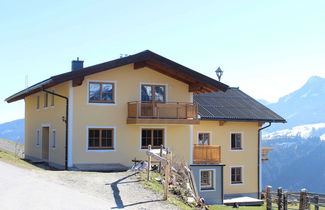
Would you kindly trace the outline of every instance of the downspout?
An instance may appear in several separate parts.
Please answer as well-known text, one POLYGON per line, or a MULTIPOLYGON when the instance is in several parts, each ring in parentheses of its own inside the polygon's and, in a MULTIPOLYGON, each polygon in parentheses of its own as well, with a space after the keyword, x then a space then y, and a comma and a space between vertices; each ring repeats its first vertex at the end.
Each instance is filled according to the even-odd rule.
POLYGON ((261 173, 260 175, 261 167, 261 157, 260 153, 261 141, 260 143, 261 139, 260 139, 261 137, 260 132, 265 129, 271 126, 271 122, 267 122, 270 123, 264 127, 258 129, 258 199, 262 198, 261 197, 261 182, 260 184, 261 178, 261 173))
POLYGON ((69 98, 65 96, 55 93, 49 91, 44 89, 44 87, 42 87, 42 91, 44 92, 52 95, 57 96, 66 100, 66 114, 64 122, 65 122, 66 126, 65 144, 65 170, 68 170, 68 159, 67 161, 68 157, 68 117, 69 111, 68 107, 69 103, 69 98))

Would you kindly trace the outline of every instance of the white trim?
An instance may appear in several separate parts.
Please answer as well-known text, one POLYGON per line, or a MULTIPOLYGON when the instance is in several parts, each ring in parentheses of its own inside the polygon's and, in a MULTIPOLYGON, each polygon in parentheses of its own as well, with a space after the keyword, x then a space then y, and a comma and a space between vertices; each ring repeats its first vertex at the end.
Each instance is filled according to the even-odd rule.
POLYGON ((86 126, 86 152, 116 152, 117 145, 116 144, 116 135, 117 131, 116 126, 86 126), (113 145, 114 149, 110 149, 94 150, 89 150, 88 147, 88 140, 89 130, 90 128, 107 129, 105 128, 109 129, 113 129, 113 136, 114 140, 113 145))
POLYGON ((73 153, 73 110, 74 94, 74 90, 72 84, 72 80, 69 85, 69 101, 68 108, 69 112, 68 117, 68 156, 67 160, 68 164, 68 167, 72 167, 73 165, 73 159, 72 161, 73 153))
POLYGON ((193 103, 193 92, 190 92, 190 103, 193 103))
POLYGON ((169 147, 167 145, 167 128, 165 127, 157 127, 143 126, 145 127, 140 127, 139 133, 140 131, 139 147, 139 151, 146 151, 149 149, 144 149, 140 148, 142 147, 142 129, 163 129, 164 131, 164 135, 163 133, 164 137, 163 142, 164 142, 164 146, 165 148, 169 147))
POLYGON ((117 81, 112 81, 96 80, 87 80, 87 92, 86 103, 87 105, 102 106, 114 106, 118 105, 117 102, 118 97, 117 96, 117 81), (109 83, 113 83, 114 85, 114 103, 93 103, 89 102, 89 83, 91 83, 92 82, 98 82, 109 83))
POLYGON ((190 164, 193 164, 193 125, 189 125, 190 137, 190 164))
POLYGON ((209 145, 213 145, 212 142, 212 131, 197 131, 197 141, 196 141, 198 145, 199 143, 199 134, 204 133, 209 133, 209 145))
POLYGON ((57 134, 56 129, 52 129, 51 136, 51 146, 50 147, 53 151, 56 150, 57 144, 57 134), (55 138, 53 138, 53 132, 55 132, 55 138), (55 143, 53 147, 53 145, 54 141, 55 143))
POLYGON ((244 132, 240 131, 231 131, 230 134, 230 138, 229 151, 234 152, 240 152, 244 151, 244 132), (232 149, 231 146, 232 141, 231 136, 233 134, 241 134, 241 149, 232 149))
POLYGON ((245 178, 244 174, 245 176, 244 170, 245 172, 244 167, 243 165, 230 165, 229 168, 230 175, 230 179, 229 179, 230 181, 230 185, 234 186, 239 185, 244 185, 244 176, 245 178), (236 168, 237 167, 241 167, 242 177, 241 176, 242 180, 242 183, 238 183, 232 184, 231 181, 232 183, 231 176, 232 176, 231 171, 232 168, 236 168))
POLYGON ((199 169, 199 191, 202 192, 207 192, 216 191, 216 169, 212 169, 208 168, 210 169, 199 169), (203 189, 202 191, 201 186, 201 171, 213 171, 213 189, 205 190, 203 189))
POLYGON ((140 84, 139 87, 139 101, 141 101, 141 89, 142 85, 152 85, 165 86, 165 98, 166 96, 165 100, 165 103, 169 102, 168 101, 168 84, 158 83, 153 83, 143 82, 138 83, 140 84))

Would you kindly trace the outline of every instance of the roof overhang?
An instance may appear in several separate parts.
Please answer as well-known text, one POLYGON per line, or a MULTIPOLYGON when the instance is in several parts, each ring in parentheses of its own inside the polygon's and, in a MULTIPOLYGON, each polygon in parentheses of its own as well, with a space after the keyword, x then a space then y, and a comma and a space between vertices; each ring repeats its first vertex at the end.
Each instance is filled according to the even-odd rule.
POLYGON ((78 70, 54 76, 21 91, 7 98, 6 101, 9 103, 23 99, 27 96, 33 94, 42 90, 42 88, 49 88, 67 81, 71 80, 74 87, 82 84, 85 76, 113 69, 122 66, 132 64, 135 71, 136 70, 147 67, 183 82, 189 85, 189 92, 196 94, 219 91, 226 91, 229 87, 222 83, 186 67, 166 58, 147 50, 136 54, 132 55, 107 62, 88 67, 78 70))

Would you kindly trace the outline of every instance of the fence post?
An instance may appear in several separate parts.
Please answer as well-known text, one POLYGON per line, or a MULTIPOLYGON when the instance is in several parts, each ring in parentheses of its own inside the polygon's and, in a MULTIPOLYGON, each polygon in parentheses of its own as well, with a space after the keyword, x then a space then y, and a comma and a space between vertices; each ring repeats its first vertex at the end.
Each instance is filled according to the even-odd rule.
MULTIPOLYGON (((150 180, 150 176, 151 164, 151 157, 148 153, 148 167, 147 178, 148 182, 150 180)), ((148 145, 148 150, 150 153, 151 147, 151 145, 148 145)))
MULTIPOLYGON (((163 144, 161 144, 160 149, 160 157, 162 157, 163 151, 162 153, 163 149, 163 144)), ((160 160, 159 164, 159 168, 158 172, 161 173, 161 170, 162 164, 160 160)))
POLYGON ((318 206, 319 202, 319 196, 317 195, 314 196, 315 205, 314 209, 317 210, 319 210, 319 204, 318 206))
POLYGON ((284 192, 283 197, 283 208, 284 210, 288 210, 288 192, 284 192))
POLYGON ((307 191, 305 188, 301 190, 300 193, 300 197, 299 210, 306 210, 307 208, 306 209, 307 205, 307 191))
POLYGON ((163 200, 167 200, 168 196, 169 179, 170 173, 170 162, 168 153, 167 151, 166 160, 167 158, 167 163, 165 165, 165 175, 164 190, 164 196, 163 200))
POLYGON ((278 210, 283 210, 283 192, 281 187, 279 187, 277 191, 278 201, 278 210))
POLYGON ((271 194, 272 186, 267 186, 266 189, 266 209, 268 210, 272 210, 272 201, 271 194))

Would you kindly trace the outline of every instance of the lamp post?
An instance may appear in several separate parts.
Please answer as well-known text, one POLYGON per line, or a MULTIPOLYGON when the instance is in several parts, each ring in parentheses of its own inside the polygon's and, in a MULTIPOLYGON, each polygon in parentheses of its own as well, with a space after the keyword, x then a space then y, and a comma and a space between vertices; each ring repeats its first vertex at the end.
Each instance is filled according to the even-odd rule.
POLYGON ((223 74, 223 72, 219 66, 218 69, 215 71, 218 78, 218 81, 220 81, 221 77, 223 74))

